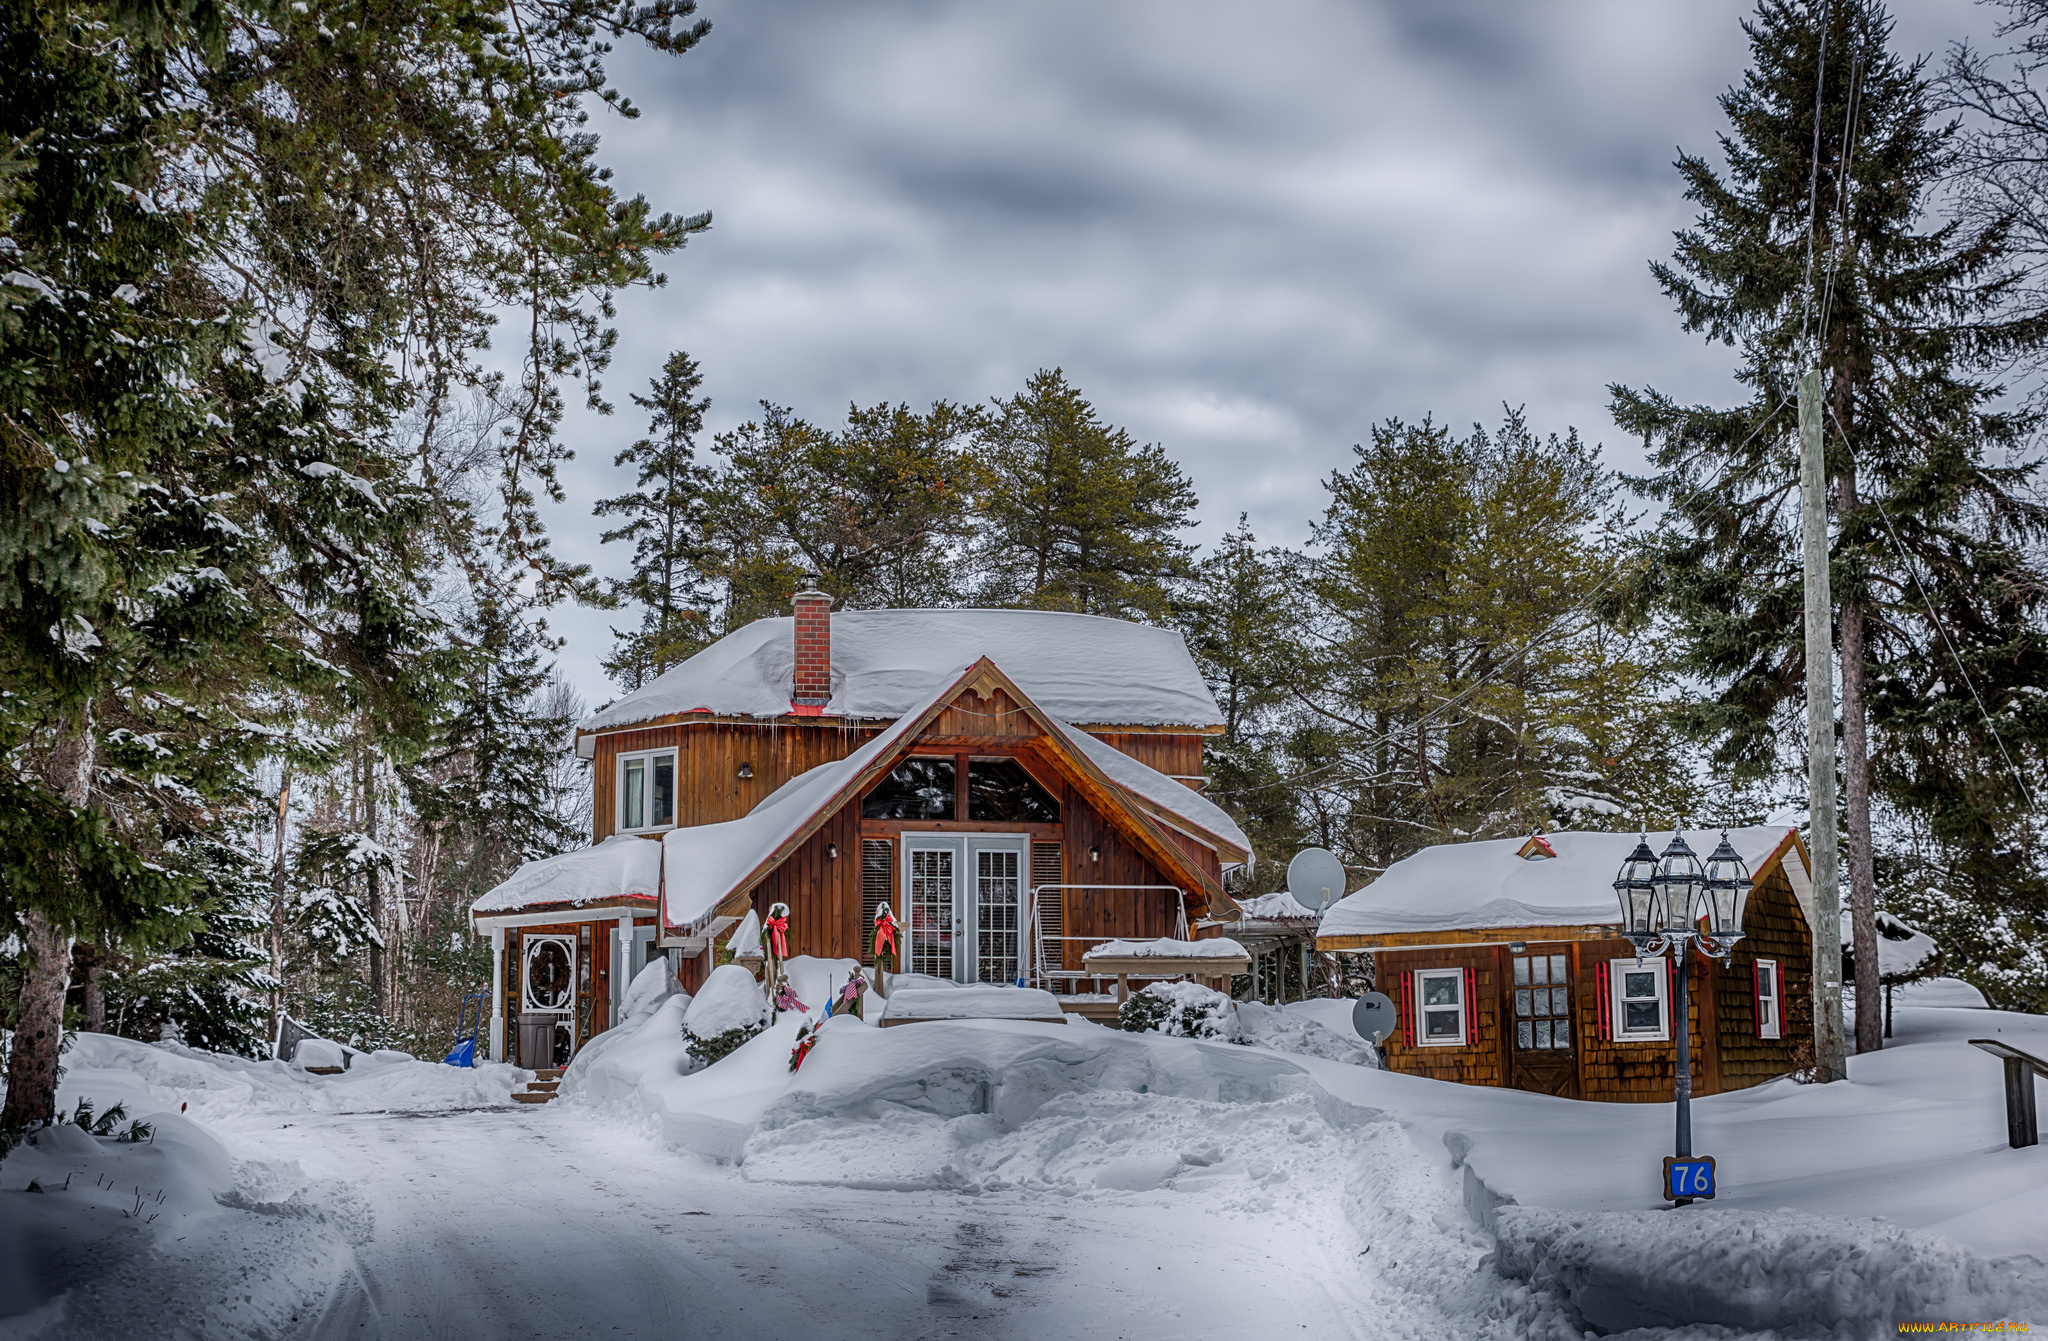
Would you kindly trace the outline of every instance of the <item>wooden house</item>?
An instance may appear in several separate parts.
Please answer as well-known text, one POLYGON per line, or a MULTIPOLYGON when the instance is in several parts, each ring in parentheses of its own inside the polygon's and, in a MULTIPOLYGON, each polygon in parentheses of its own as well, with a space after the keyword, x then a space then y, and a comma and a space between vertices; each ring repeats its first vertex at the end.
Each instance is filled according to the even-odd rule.
POLYGON ((788 904, 791 953, 872 963, 869 929, 880 904, 890 904, 904 930, 903 969, 965 983, 1031 982, 1061 990, 1082 976, 1081 955, 1099 941, 1189 935, 1189 927, 1237 915, 1222 886, 1226 871, 1251 863, 1248 839, 1220 808, 1200 796, 1203 739, 1221 730, 1221 714, 1177 632, 1095 617, 1042 611, 888 610, 831 613, 831 599, 813 589, 796 595, 794 618, 763 619, 735 632, 579 725, 576 749, 594 767, 594 847, 527 866, 472 909, 473 926, 491 933, 495 960, 492 1056, 550 1065, 608 1026, 635 971, 664 953, 687 991, 710 969, 712 940, 751 910, 788 904))
MULTIPOLYGON (((1432 846, 1392 866, 1374 882, 1340 901, 1324 917, 1317 940, 1319 950, 1373 955, 1375 982, 1400 1008, 1400 1029, 1383 1047, 1388 1066, 1395 1071, 1472 1084, 1506 1086, 1589 1100, 1664 1102, 1672 1098, 1676 1054, 1672 957, 1643 960, 1619 933, 1620 909, 1611 884, 1639 835, 1567 832, 1548 836, 1432 846)), ((1689 1017, 1695 1094, 1741 1089, 1792 1071, 1801 1042, 1812 1040, 1811 884, 1804 846, 1789 826, 1730 830, 1729 837, 1753 874, 1743 937, 1725 962, 1688 956, 1689 1017)), ((1719 833, 1687 832, 1687 842, 1702 855, 1719 843, 1719 833)), ((1671 837, 1651 834, 1650 847, 1660 853, 1671 837)))

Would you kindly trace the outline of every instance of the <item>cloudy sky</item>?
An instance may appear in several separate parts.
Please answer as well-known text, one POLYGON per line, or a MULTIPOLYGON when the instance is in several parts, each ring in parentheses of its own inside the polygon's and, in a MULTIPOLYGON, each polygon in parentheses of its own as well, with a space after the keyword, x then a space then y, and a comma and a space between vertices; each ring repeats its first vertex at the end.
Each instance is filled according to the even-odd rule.
MULTIPOLYGON (((702 0, 714 32, 679 61, 621 49, 613 74, 645 114, 598 125, 620 185, 666 210, 714 212, 714 229, 668 263, 669 287, 621 301, 621 351, 606 385, 621 414, 573 421, 568 504, 550 519, 562 554, 622 574, 623 546, 599 546, 589 504, 630 484, 610 461, 644 426, 626 399, 679 347, 702 362, 717 429, 740 422, 765 398, 833 423, 849 402, 979 400, 1016 391, 1035 368, 1060 365, 1110 420, 1177 456, 1198 486, 1205 543, 1246 511, 1262 540, 1297 543, 1322 506, 1320 483, 1377 420, 1434 416, 1461 425, 1523 404, 1539 429, 1579 428, 1622 467, 1640 461, 1605 413, 1607 383, 1650 384, 1690 399, 1728 400, 1730 355, 1682 332, 1645 269, 1688 217, 1670 164, 1679 148, 1710 150, 1721 123, 1714 99, 1745 67, 1744 5, 1725 0, 1273 0, 1253 7, 1202 0, 863 0, 702 0)), ((1931 53, 1990 24, 1971 0, 1912 0, 1899 16, 1898 47, 1931 53)), ((615 614, 562 610, 563 669, 594 704, 616 693, 598 667, 615 614)))

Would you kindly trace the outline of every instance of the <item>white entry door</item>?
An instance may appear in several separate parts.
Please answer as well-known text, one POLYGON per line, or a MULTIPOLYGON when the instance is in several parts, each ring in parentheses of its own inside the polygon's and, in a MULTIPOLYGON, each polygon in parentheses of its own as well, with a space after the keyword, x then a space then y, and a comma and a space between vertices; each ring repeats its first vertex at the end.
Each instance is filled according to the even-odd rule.
POLYGON ((1028 860, 1028 835, 930 836, 905 835, 900 919, 907 930, 907 970, 964 983, 1014 983, 1023 973, 1024 886, 1028 860))

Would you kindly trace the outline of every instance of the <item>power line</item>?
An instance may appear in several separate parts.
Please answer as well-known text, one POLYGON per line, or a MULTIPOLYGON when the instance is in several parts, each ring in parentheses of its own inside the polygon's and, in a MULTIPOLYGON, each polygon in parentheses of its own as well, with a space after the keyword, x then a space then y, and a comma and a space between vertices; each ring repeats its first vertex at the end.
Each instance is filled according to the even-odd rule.
MULTIPOLYGON (((1590 593, 1532 637, 1517 650, 1462 691, 1398 730, 1388 732, 1348 748, 1354 753, 1370 749, 1428 725, 1471 698, 1481 688, 1540 646, 1560 625, 1586 611, 1620 574, 1610 572, 1590 593)), ((1288 778, 1212 793, 1216 795, 1244 795, 1277 787, 1301 785, 1330 772, 1341 765, 1331 764, 1288 778)), ((1729 455, 1739 453, 1756 440, 1792 399, 1786 395, 1729 455)), ((1674 502, 1676 506, 1704 494, 1725 479, 1725 469, 1713 480, 1699 485, 1674 502)), ((1329 779, 1338 782, 1364 780, 1354 776, 1329 779)))
MULTIPOLYGON (((1998 730, 1943 621, 1939 618, 1920 576, 1919 567, 1905 549, 1880 496, 1874 495, 1871 500, 1883 521, 1897 555, 1911 577, 1931 623, 1939 634, 2010 771, 2029 809, 2034 809, 2034 799, 2022 773, 1998 730)), ((1839 418, 1830 410, 1827 416, 1833 421, 1838 436, 1854 463, 1855 451, 1839 418)))
POLYGON ((1813 291, 1812 283, 1817 215, 1818 179, 1821 133, 1821 113, 1824 93, 1828 29, 1826 19, 1827 7, 1824 3, 1821 11, 1822 17, 1816 84, 1813 142, 1811 157, 1809 196, 1809 215, 1800 343, 1802 351, 1806 345, 1808 323, 1811 315, 1813 291))

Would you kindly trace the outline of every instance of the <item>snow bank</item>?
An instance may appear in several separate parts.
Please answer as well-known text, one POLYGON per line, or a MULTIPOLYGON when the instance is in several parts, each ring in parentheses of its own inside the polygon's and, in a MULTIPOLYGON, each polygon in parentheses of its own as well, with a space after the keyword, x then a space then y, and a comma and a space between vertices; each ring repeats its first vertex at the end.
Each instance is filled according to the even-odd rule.
POLYGON ((761 985, 746 968, 737 964, 723 964, 712 970, 682 1017, 682 1027, 701 1040, 710 1040, 734 1029, 752 1028, 763 1024, 769 1016, 769 1005, 761 985))
POLYGON ((1350 1001, 1332 1003, 1343 1008, 1344 1019, 1341 1027, 1333 1027, 1316 1014, 1296 1010, 1297 1006, 1317 1003, 1295 1003, 1285 1006, 1271 1006, 1255 1002, 1237 1002, 1238 1041, 1247 1045, 1366 1067, 1378 1066, 1377 1051, 1351 1028, 1349 1020, 1350 1001))
MULTIPOLYGON (((247 1117, 250 1103, 264 1103, 329 1083, 285 1069, 252 1075, 192 1049, 143 1045, 91 1034, 78 1036, 60 1090, 60 1110, 70 1113, 84 1096, 103 1114, 116 1100, 155 1130, 141 1143, 96 1137, 69 1122, 40 1132, 0 1163, 0 1333, 9 1336, 188 1336, 265 1338, 295 1333, 349 1269, 352 1245, 363 1241, 370 1229, 359 1199, 346 1185, 310 1183, 295 1165, 235 1161, 217 1137, 176 1108, 247 1117)), ((456 1068, 413 1064, 457 1076, 456 1068)))
MULTIPOLYGON (((1088 615, 1022 610, 892 610, 836 612, 831 618, 832 692, 827 715, 887 719, 906 717, 939 681, 987 655, 1045 710, 1066 720, 1092 724, 1210 726, 1223 722, 1217 707, 1179 632, 1088 615)), ((720 715, 775 717, 789 712, 794 670, 794 618, 761 619, 741 628, 580 724, 580 731, 601 731, 670 714, 704 710, 720 715)))
POLYGON ((949 985, 946 989, 899 987, 887 999, 885 1018, 894 1020, 1043 1019, 1065 1022, 1058 999, 1044 990, 993 985, 949 985))
POLYGON ((2024 1318, 2048 1315, 2048 1280, 2035 1257, 1984 1261, 1947 1240, 1877 1220, 1853 1220, 1792 1210, 1727 1210, 1697 1204, 1673 1210, 1573 1214, 1522 1208, 1503 1209, 1497 1218, 1498 1268, 1504 1275, 1568 1295, 1587 1324, 1603 1332, 1707 1323, 1749 1329, 1862 1334, 1891 1331, 1903 1320, 2024 1318))
MULTIPOLYGON (((1895 1011, 1899 1007, 1988 1009, 1989 1004, 1981 990, 1964 980, 1947 977, 1935 977, 1894 987, 1892 992, 1895 1011)), ((1853 994, 1845 994, 1845 1005, 1853 1002, 1853 994)))
POLYGON ((1023 1187, 1072 1195, 1155 1190, 1172 1184, 1186 1190, 1225 1179, 1239 1197, 1257 1198, 1288 1148, 1355 1128, 1377 1115, 1334 1099, 1290 1060, 1246 1048, 1085 1027, 1002 1021, 938 1022, 881 1030, 850 1020, 827 1021, 805 1065, 760 1115, 742 1153, 747 1178, 889 1190, 944 1189, 977 1192, 1023 1187))
MULTIPOLYGON (((191 1117, 210 1122, 235 1120, 255 1113, 296 1112, 441 1111, 512 1103, 510 1094, 534 1074, 502 1063, 484 1062, 470 1069, 410 1059, 401 1054, 356 1054, 348 1071, 332 1076, 311 1075, 293 1064, 272 1060, 256 1061, 203 1051, 168 1042, 149 1044, 105 1034, 79 1033, 66 1055, 62 1094, 90 1098, 100 1111, 119 1100, 133 1113, 176 1109, 185 1102, 191 1117)), ((301 1055, 314 1044, 310 1039, 299 1046, 301 1055)))

